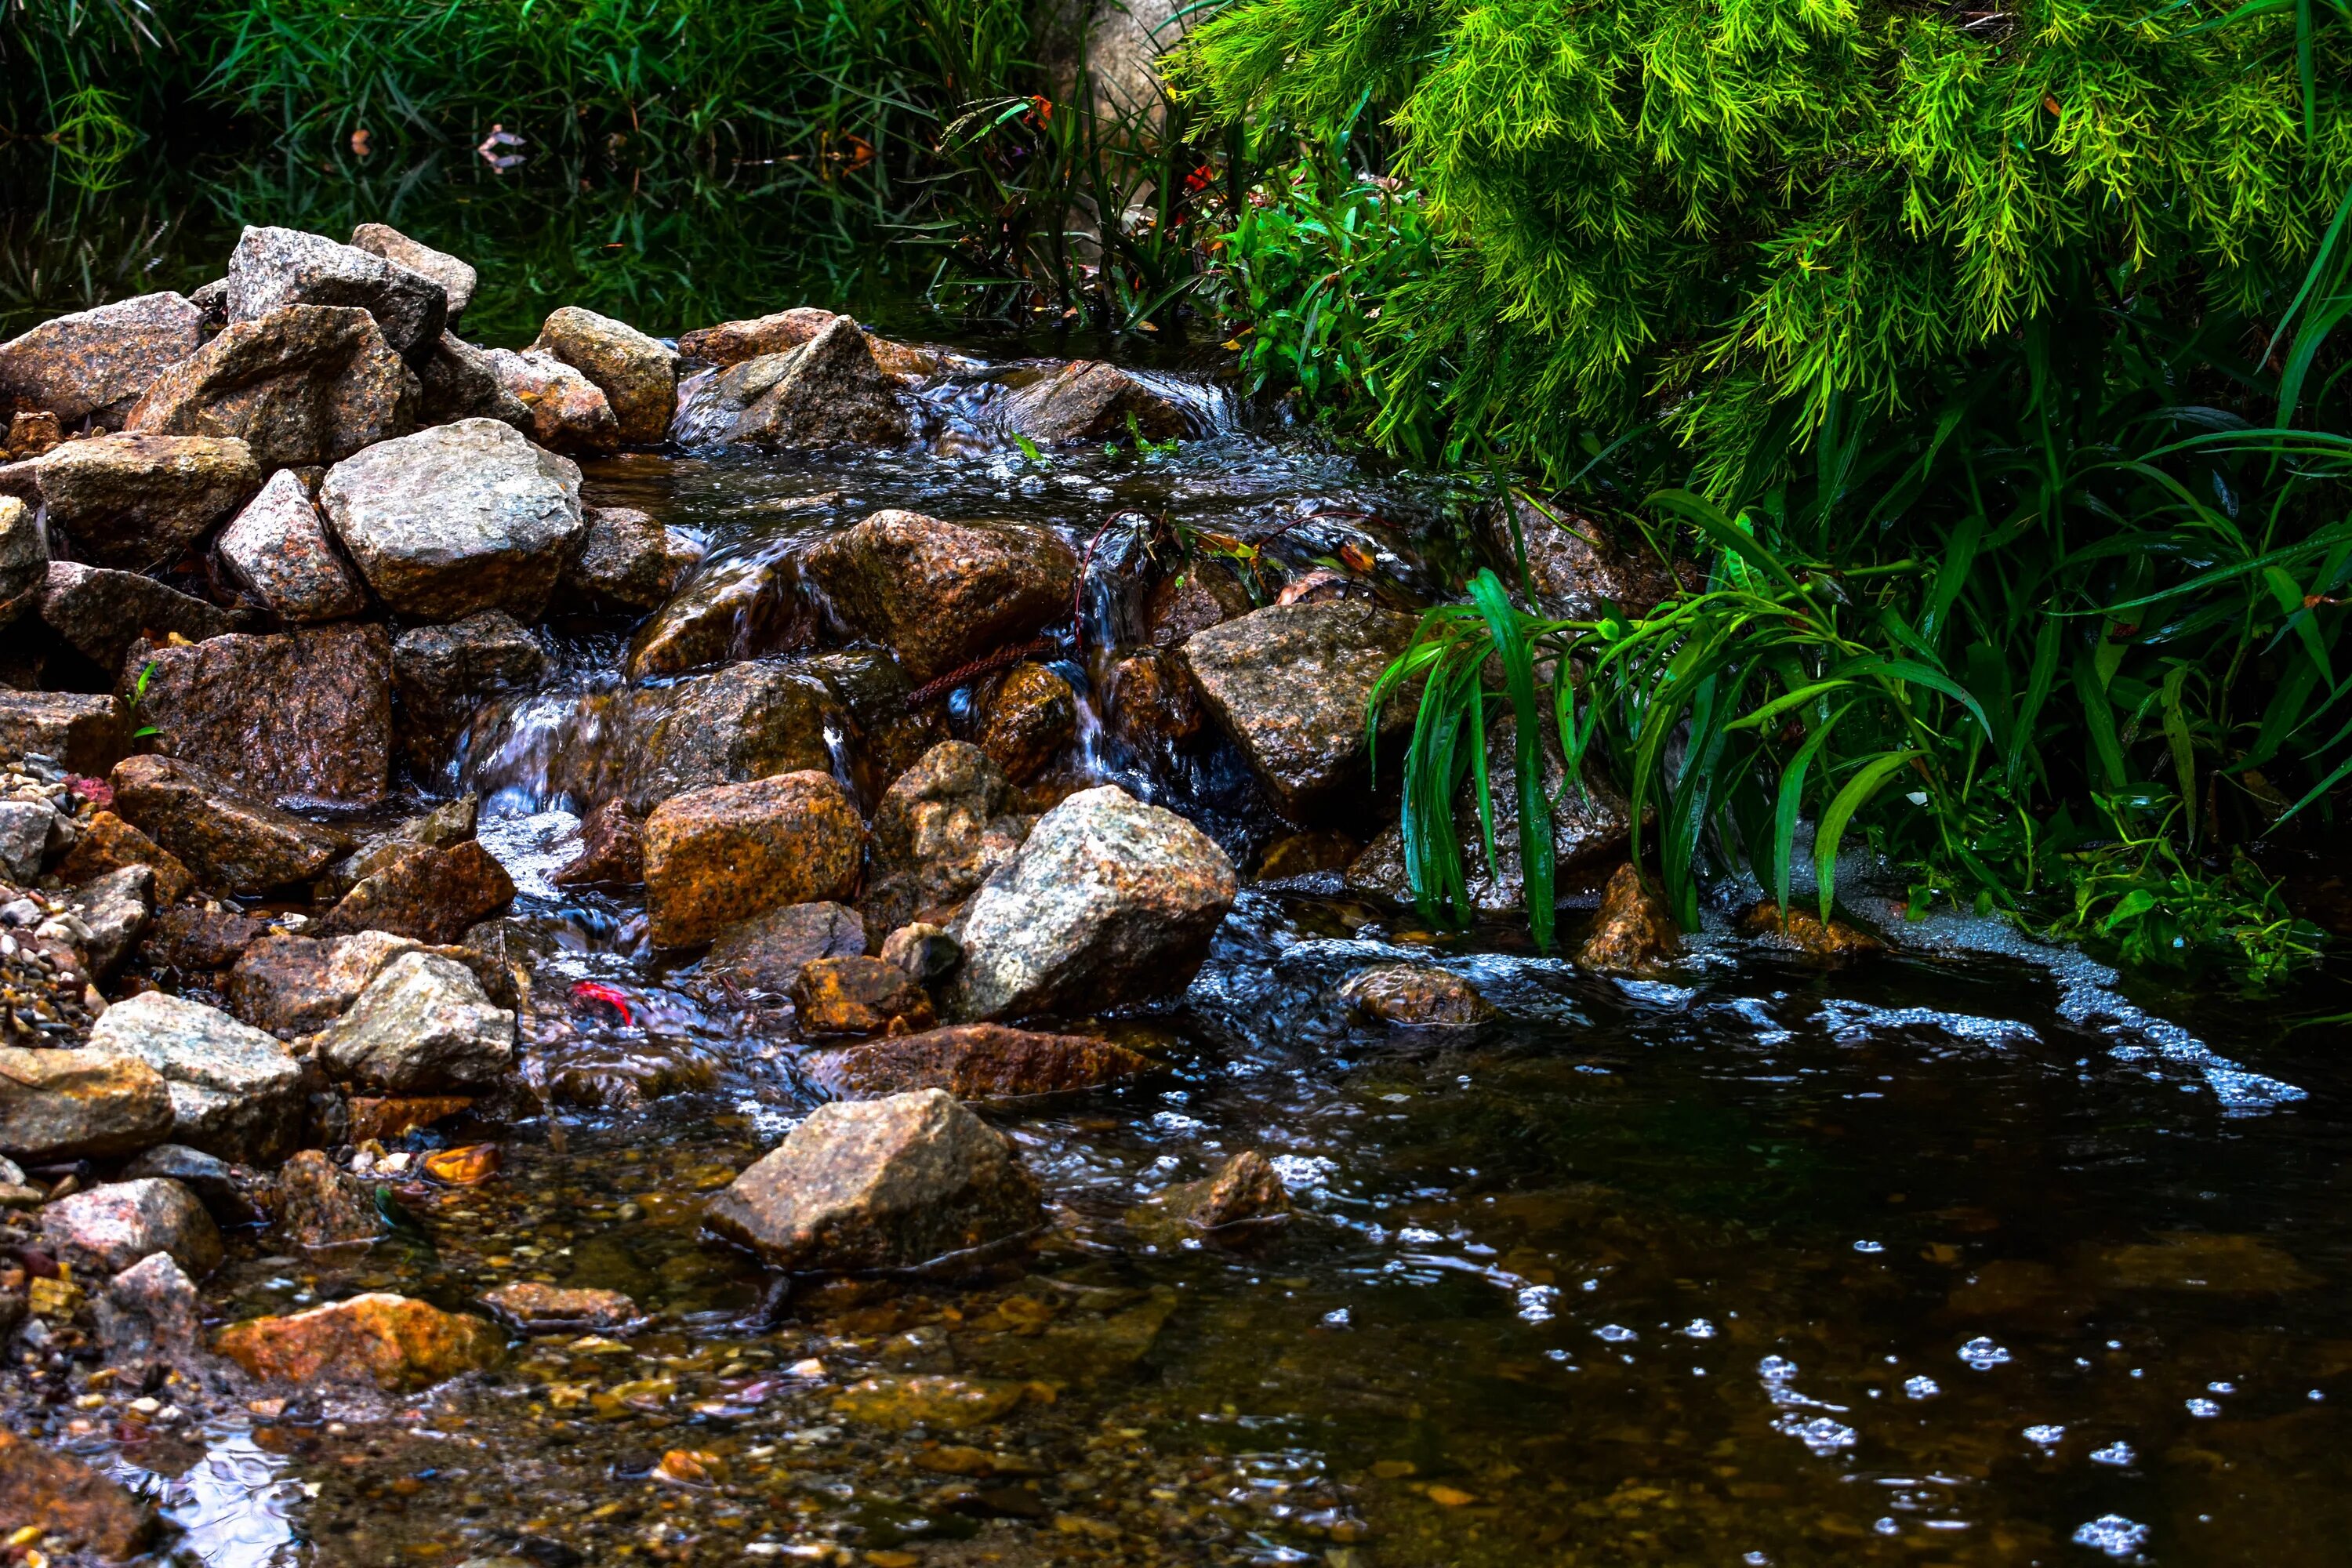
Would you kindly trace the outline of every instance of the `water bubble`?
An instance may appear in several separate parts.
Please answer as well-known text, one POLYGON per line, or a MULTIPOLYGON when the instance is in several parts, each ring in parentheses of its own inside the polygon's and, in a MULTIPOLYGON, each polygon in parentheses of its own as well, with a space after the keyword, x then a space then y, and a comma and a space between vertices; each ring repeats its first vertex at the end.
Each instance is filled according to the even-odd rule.
POLYGON ((2208 1392, 2221 1394, 2231 1394, 2236 1392, 2234 1384, 2229 1382, 2216 1381, 2208 1384, 2208 1392))
POLYGON ((1342 1307, 1325 1313, 1320 1321, 1324 1326, 1333 1328, 1346 1328, 1351 1326, 1351 1313, 1349 1309, 1342 1307))
POLYGON ((2149 1532, 2147 1527, 2115 1514, 2108 1514, 2081 1525, 2073 1537, 2074 1543, 2094 1549, 2112 1557, 2121 1558, 2136 1554, 2147 1544, 2149 1532))
POLYGON ((1905 1381, 1904 1391, 1907 1397, 1913 1400, 1925 1400, 1935 1396, 1940 1393, 1940 1387, 1934 1379, 1924 1375, 1916 1375, 1905 1381))
POLYGON ((1781 1383, 1792 1378, 1800 1369, 1796 1363, 1776 1354, 1767 1356, 1759 1363, 1758 1370, 1759 1376, 1768 1383, 1781 1383))
POLYGON ((1981 1371, 2008 1363, 2012 1359, 2010 1352, 1988 1337, 1979 1336, 1965 1343, 1958 1352, 1960 1359, 1973 1369, 1981 1371))
POLYGON ((1858 1437, 1854 1430, 1827 1416, 1818 1416, 1804 1420, 1792 1414, 1780 1416, 1772 1424, 1775 1430, 1798 1438, 1815 1455, 1824 1457, 1853 1447, 1858 1437))
POLYGON ((1706 1319, 1695 1319, 1681 1331, 1685 1335, 1696 1340, 1705 1340, 1714 1337, 1717 1331, 1706 1319))
POLYGON ((2218 1402, 2200 1397, 2188 1400, 2185 1405, 2189 1415, 2200 1418, 2209 1418, 2220 1416, 2222 1408, 2218 1402))
POLYGON ((1612 1322, 1604 1325, 1594 1331, 1597 1336, 1609 1342, 1615 1343, 1632 1341, 1639 1338, 1636 1331, 1612 1322))
POLYGON ((2023 1435, 2028 1441, 2045 1448, 2054 1447, 2063 1438, 2066 1429, 2063 1425, 2039 1424, 2023 1428, 2023 1435))
POLYGON ((1882 1243, 1871 1240, 1856 1240, 1852 1247, 1856 1253, 1870 1255, 1880 1254, 1885 1250, 1882 1243))
POLYGON ((2126 1443, 2119 1440, 2092 1452, 2089 1457, 2092 1461, 2098 1464, 2119 1467, 2129 1466, 2137 1460, 2136 1451, 2126 1443))
POLYGON ((1545 1285, 1531 1285, 1517 1292, 1518 1314, 1524 1321, 1533 1323, 1547 1321, 1555 1316, 1552 1304, 1559 1294, 1555 1287, 1545 1285))
POLYGON ((1873 1527, 1876 1533, 1885 1536, 1891 1536, 1900 1533, 1900 1522, 1889 1516, 1881 1518, 1875 1521, 1873 1527))

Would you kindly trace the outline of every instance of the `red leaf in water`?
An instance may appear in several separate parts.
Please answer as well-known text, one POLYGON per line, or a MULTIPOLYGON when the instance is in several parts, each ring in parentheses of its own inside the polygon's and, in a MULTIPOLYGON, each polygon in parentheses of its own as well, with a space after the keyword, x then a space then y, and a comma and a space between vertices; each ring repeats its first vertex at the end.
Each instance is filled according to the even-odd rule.
POLYGON ((573 986, 572 994, 576 1000, 601 1002, 615 1009, 620 1015, 625 1025, 633 1025, 634 1021, 630 1002, 625 994, 614 986, 595 982, 579 982, 573 986))

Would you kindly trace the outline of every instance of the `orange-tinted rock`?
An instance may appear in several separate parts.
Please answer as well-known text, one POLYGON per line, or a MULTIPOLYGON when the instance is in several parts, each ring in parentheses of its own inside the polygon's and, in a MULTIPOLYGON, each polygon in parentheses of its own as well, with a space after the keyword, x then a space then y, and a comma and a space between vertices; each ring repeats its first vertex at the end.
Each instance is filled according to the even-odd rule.
MULTIPOLYGON (((157 748, 205 769, 235 788, 265 800, 351 805, 375 803, 385 791, 390 763, 392 656, 390 638, 380 626, 346 624, 270 635, 215 637, 190 646, 153 647, 143 662, 146 686, 139 706, 143 721, 162 730, 157 748)), ((142 672, 125 670, 121 695, 130 701, 142 672)))
POLYGON ((451 1185, 475 1185, 488 1180, 502 1167, 502 1158, 499 1147, 489 1142, 433 1152, 425 1155, 421 1163, 424 1172, 434 1180, 451 1185))
POLYGON ((1752 934, 1781 945, 1790 946, 1810 957, 1838 963, 1885 952, 1885 945, 1878 937, 1833 916, 1826 924, 1813 912, 1792 907, 1784 913, 1775 901, 1767 899, 1749 910, 1742 924, 1752 934))
POLYGON ((140 573, 169 565, 213 527, 231 515, 259 489, 263 477, 246 442, 233 438, 131 434, 65 442, 33 461, 52 530, 62 530, 75 546, 75 559, 94 566, 140 573))
POLYGON ((567 571, 560 591, 570 602, 595 609, 648 611, 664 605, 701 556, 703 548, 686 534, 669 529, 644 510, 625 507, 584 507, 586 534, 581 552, 567 571))
POLYGON ((634 637, 625 667, 632 679, 677 674, 806 646, 815 627, 796 592, 797 566, 793 559, 762 554, 699 564, 671 598, 661 604, 634 637))
POLYGON ((322 937, 379 930, 432 945, 454 944, 471 925, 504 910, 514 898, 515 885, 500 863, 476 840, 467 840, 446 847, 416 846, 360 881, 319 924, 322 937))
POLYGON ((73 1543, 97 1559, 116 1560, 130 1558, 153 1535, 153 1517, 125 1489, 74 1458, 0 1426, 0 1531, 11 1533, 26 1525, 37 1526, 47 1536, 73 1543))
POLYGON ((822 541, 805 557, 805 572, 828 595, 835 611, 857 632, 894 649, 911 678, 924 682, 999 648, 1018 643, 1069 616, 1076 563, 1076 554, 1061 537, 1040 528, 1008 523, 950 521, 904 510, 884 510, 822 541))
POLYGON ((632 812, 648 813, 666 800, 714 785, 744 783, 802 771, 827 771, 833 759, 827 733, 842 734, 849 726, 840 703, 825 682, 791 665, 746 660, 662 687, 630 692, 621 729, 622 795, 632 812))
POLYGON ((1025 782, 1066 746, 1076 732, 1076 700, 1069 683, 1059 673, 1035 662, 1024 662, 1007 672, 986 705, 977 742, 1013 783, 1025 782))
POLYGON ((843 900, 855 889, 864 847, 865 826, 845 791, 828 774, 805 770, 748 783, 704 789, 667 801, 646 819, 644 835, 650 936, 657 947, 687 946, 708 941, 726 926, 783 904, 843 900))
POLYGON ((811 1038, 874 1035, 891 1030, 907 1033, 929 1028, 936 1020, 931 999, 918 982, 901 967, 878 958, 864 955, 819 959, 803 965, 791 988, 802 1036, 811 1038))
POLYGON ((348 1100, 348 1138, 354 1145, 371 1141, 386 1142, 461 1113, 473 1104, 470 1096, 436 1096, 433 1097, 357 1097, 348 1100))
POLYGON ((648 445, 664 439, 676 406, 677 353, 627 324, 575 306, 565 306, 550 314, 532 347, 574 367, 604 395, 616 423, 620 442, 648 445))
POLYGON ((853 322, 836 318, 803 344, 694 377, 679 389, 679 406, 670 435, 686 445, 751 443, 787 448, 898 444, 908 436, 908 415, 898 395, 898 382, 879 366, 870 342, 853 322))
MULTIPOLYGON (((222 970, 234 964, 250 946, 271 933, 272 928, 260 920, 226 910, 209 910, 195 905, 157 909, 140 942, 141 955, 151 967, 195 972, 222 970)), ((158 904, 163 902, 159 885, 158 904)))
POLYGON ((977 747, 961 741, 944 741, 930 748, 890 785, 874 812, 874 872, 862 908, 870 935, 883 935, 919 917, 941 914, 969 896, 995 868, 1015 855, 1031 825, 1028 818, 1009 812, 1012 793, 999 766, 977 747))
POLYGON ((614 451, 623 440, 618 421, 604 392, 580 371, 546 353, 490 349, 483 352, 501 388, 520 401, 530 413, 530 437, 540 446, 552 452, 598 456, 614 451))
POLYGON ((1197 690, 1184 669, 1175 659, 1154 651, 1130 656, 1114 668, 1108 684, 1111 728, 1129 745, 1148 755, 1168 752, 1190 743, 1201 731, 1204 720, 1197 690))
POLYGON ((1240 1225, 1278 1221, 1291 1213, 1291 1200, 1278 1173, 1259 1150, 1245 1150, 1231 1157, 1209 1178, 1171 1187, 1158 1195, 1157 1204, 1170 1216, 1192 1228, 1212 1231, 1240 1225))
POLYGON ((865 925, 856 912, 835 902, 790 904, 728 927, 715 939, 699 972, 706 985, 782 994, 790 991, 805 965, 819 960, 863 956, 866 945, 865 925))
POLYGON ((341 835, 302 819, 242 792, 200 767, 175 758, 144 755, 123 759, 110 774, 117 813, 181 859, 206 886, 228 892, 258 892, 314 876, 350 846, 341 835))
POLYGON ((644 879, 644 854, 640 826, 628 815, 625 802, 615 797, 593 809, 581 824, 581 851, 550 878, 557 886, 627 888, 640 884, 644 879))
POLYGON ((320 1151, 306 1149, 291 1157, 277 1174, 264 1200, 275 1231, 281 1240, 306 1249, 373 1241, 389 1228, 368 1186, 341 1169, 320 1151))
POLYGON ((75 845, 56 868, 57 875, 69 886, 79 886, 130 864, 144 864, 153 868, 155 901, 159 907, 174 904, 194 887, 194 877, 180 860, 111 811, 101 810, 81 826, 75 845))
POLYGON ((815 1078, 838 1092, 862 1097, 924 1089, 940 1089, 961 1100, 1011 1098, 1077 1091, 1127 1079, 1152 1070, 1151 1060, 1122 1046, 1090 1037, 1039 1033, 985 1024, 933 1029, 817 1055, 808 1064, 815 1078))
POLYGON ((375 1291, 289 1316, 259 1318, 233 1325, 218 1334, 215 1348, 256 1378, 293 1384, 371 1383, 390 1393, 419 1389, 469 1372, 494 1369, 505 1361, 505 1335, 485 1318, 448 1312, 392 1293, 375 1291))
POLYGON ((1495 1010, 1467 980, 1434 966, 1398 963, 1377 966, 1354 975, 1340 988, 1339 998, 1360 1015, 1381 1022, 1416 1026, 1463 1026, 1483 1022, 1494 1016, 1495 1010))
POLYGON ((784 352, 810 341, 837 319, 837 313, 813 307, 799 307, 753 319, 725 322, 683 333, 677 340, 678 353, 683 359, 711 365, 730 366, 759 356, 784 352))
POLYGON ((1577 962, 1586 968, 1607 973, 1650 975, 1659 973, 1680 951, 1680 931, 1662 896, 1646 887, 1630 862, 1612 873, 1603 890, 1602 902, 1590 932, 1577 953, 1577 962))
POLYGON ((102 1050, 0 1047, 0 1153, 26 1163, 131 1155, 164 1141, 171 1133, 175 1115, 166 1079, 143 1059, 102 1050))
POLYGON ((527 1332, 565 1331, 609 1331, 631 1326, 642 1317, 635 1302, 625 1293, 612 1289, 559 1287, 540 1282, 516 1281, 486 1292, 479 1300, 501 1318, 527 1332))
POLYGON ((130 407, 164 368, 195 353, 200 343, 200 310, 178 293, 160 292, 132 297, 50 320, 0 346, 0 404, 25 404, 51 412, 65 426, 79 427, 86 418, 100 428, 116 429, 130 407))
POLYGON ((1171 648, 1196 632, 1249 614, 1255 607, 1245 588, 1224 565, 1213 562, 1196 562, 1184 571, 1161 578, 1153 587, 1147 602, 1145 616, 1149 640, 1156 648, 1171 648))

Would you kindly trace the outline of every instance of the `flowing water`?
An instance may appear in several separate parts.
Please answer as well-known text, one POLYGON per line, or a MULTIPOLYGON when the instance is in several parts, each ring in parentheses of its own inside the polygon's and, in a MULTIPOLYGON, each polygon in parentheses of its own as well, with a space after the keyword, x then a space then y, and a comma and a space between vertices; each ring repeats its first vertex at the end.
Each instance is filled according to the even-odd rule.
MULTIPOLYGON (((485 793, 484 840, 515 870, 538 981, 530 1053, 551 1115, 411 1136, 408 1149, 495 1139, 504 1169, 480 1186, 399 1185, 402 1229, 358 1257, 288 1257, 247 1232, 206 1294, 223 1321, 388 1288, 457 1308, 515 1279, 625 1289, 651 1317, 635 1335, 530 1341, 505 1372, 387 1405, 312 1401, 193 1426, 61 1426, 63 1440, 152 1493, 182 1529, 178 1556, 213 1568, 466 1562, 1355 1564, 2343 1563, 2352 1531, 2352 1099, 2340 1028, 2290 1026, 2341 998, 2248 1003, 2217 988, 2151 989, 1983 921, 1885 918, 1895 953, 1833 971, 1712 931, 1669 983, 1619 983, 1535 953, 1509 929, 1444 934, 1315 875, 1248 888, 1182 997, 1097 1024, 1165 1067, 1129 1088, 990 1111, 1044 1180, 1054 1225, 1033 1258, 910 1282, 774 1283, 698 1235, 700 1205, 816 1102, 773 1020, 697 1002, 690 972, 647 953, 635 900, 559 893, 545 879, 577 833, 566 769, 593 762, 626 628, 553 627, 556 674, 478 728, 454 779, 485 793), (1291 1223, 1231 1245, 1171 1237, 1130 1213, 1146 1195, 1247 1147, 1272 1156, 1297 1201, 1291 1223), (1352 973, 1403 958, 1471 977, 1501 1016, 1475 1029, 1403 1032, 1353 1021, 1334 994, 1352 973), (583 979, 618 988, 628 1014, 568 994, 583 979)), ((1442 581, 1457 497, 1244 421, 1194 377, 1221 433, 1169 453, 1022 455, 987 435, 987 405, 1024 366, 1002 343, 968 344, 975 358, 925 387, 926 435, 905 453, 824 458, 664 452, 588 465, 590 500, 641 506, 709 542, 706 571, 784 556, 883 506, 1048 522, 1120 573, 1115 514, 1134 510, 1249 540, 1296 571, 1353 543, 1403 595, 1442 581)), ((1231 760, 1174 775, 1124 752, 1091 721, 1066 766, 1187 809, 1248 864, 1276 827, 1231 760)), ((1099 646, 1061 666, 1083 689, 1101 673, 1099 646)), ((1115 633, 1120 607, 1106 589, 1087 619, 1115 633)))

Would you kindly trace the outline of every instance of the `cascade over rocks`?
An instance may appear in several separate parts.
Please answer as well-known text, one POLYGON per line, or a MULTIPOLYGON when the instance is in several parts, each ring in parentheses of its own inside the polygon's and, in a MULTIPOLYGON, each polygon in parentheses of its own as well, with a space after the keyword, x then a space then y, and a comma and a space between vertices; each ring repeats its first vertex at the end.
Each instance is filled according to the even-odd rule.
POLYGON ((414 374, 386 342, 374 320, 362 310, 296 305, 229 325, 194 353, 161 374, 125 418, 126 431, 163 435, 243 438, 260 468, 331 464, 379 441, 408 433, 416 422, 422 390, 414 374))
POLYGON ((310 492, 297 471, 281 468, 219 536, 215 548, 229 575, 282 622, 296 625, 336 620, 357 615, 367 606, 364 589, 331 543, 310 492))
POLYGON ((616 423, 619 441, 630 444, 653 444, 664 440, 677 405, 677 353, 630 325, 578 307, 566 306, 550 314, 532 347, 578 370, 604 395, 616 423))
POLYGON ((1077 566, 1076 552, 1060 537, 1044 529, 1011 523, 948 521, 905 510, 884 510, 821 542, 805 555, 804 572, 827 595, 835 611, 856 633, 891 647, 913 680, 926 681, 997 649, 1026 639, 1068 615, 1077 566))
POLYGON ((663 606, 703 554, 701 546, 682 531, 667 528, 643 510, 625 507, 584 508, 585 535, 582 550, 564 579, 560 597, 589 608, 646 611, 663 606))
POLYGON ((414 766, 428 773, 438 771, 478 709, 499 694, 533 689, 545 675, 546 657, 536 636, 507 612, 492 608, 445 625, 415 627, 402 634, 391 648, 393 691, 399 700, 401 744, 414 766))
POLYGON ((1038 1185, 1009 1142, 946 1094, 933 1089, 866 1102, 834 1102, 820 1106, 772 1151, 710 1202, 704 1216, 709 1230, 751 1250, 772 1266, 795 1270, 849 1271, 912 1268, 950 1255, 1013 1241, 1035 1228, 1041 1218, 1038 1185))
POLYGON ((689 381, 681 389, 671 437, 684 445, 756 444, 782 447, 895 445, 907 440, 911 428, 894 380, 883 372, 865 334, 847 318, 836 318, 809 341, 785 352, 761 354, 689 381))
POLYGON ((51 1203, 42 1211, 42 1237, 56 1255, 78 1270, 98 1275, 112 1275, 157 1252, 168 1253, 187 1273, 201 1279, 219 1265, 224 1252, 217 1226, 194 1194, 176 1181, 152 1177, 102 1184, 51 1203))
POLYGON ((1074 794, 1040 818, 1019 851, 971 896, 957 932, 966 957, 943 999, 950 1016, 961 1021, 982 1021, 1063 1010, 1089 1012, 1179 991, 1189 983, 1237 892, 1236 876, 1223 849, 1182 817, 1137 801, 1115 785, 1074 794))
POLYGON ((656 947, 689 946, 708 942, 725 927, 781 905, 844 899, 855 889, 864 849, 865 827, 845 790, 827 773, 803 770, 753 782, 709 787, 667 801, 648 816, 643 828, 650 938, 656 947))
POLYGON ((234 437, 189 435, 124 434, 66 442, 35 460, 32 470, 51 526, 71 540, 77 558, 90 566, 141 572, 168 567, 215 526, 244 504, 258 489, 263 476, 247 442, 234 437))
POLYGON ((814 637, 813 617, 796 592, 799 568, 791 557, 764 554, 706 563, 637 631, 625 663, 625 673, 636 679, 679 674, 718 664, 803 647, 814 637))
POLYGON ((228 322, 251 321, 291 304, 356 307, 373 316, 394 352, 409 358, 419 356, 437 340, 447 321, 447 296, 439 282, 400 263, 322 237, 287 228, 247 226, 231 255, 226 278, 228 322))
POLYGON ((302 1132, 307 1104, 301 1066, 278 1040, 199 1002, 151 990, 110 1005, 91 1030, 89 1048, 135 1057, 155 1069, 168 1085, 173 1117, 170 1136, 174 1142, 227 1160, 258 1164, 279 1159, 296 1145, 302 1132))
POLYGON ((117 669, 145 631, 199 643, 228 634, 236 624, 228 613, 140 574, 59 561, 49 563, 39 600, 41 619, 67 643, 104 669, 117 669))
POLYGON ((268 635, 224 635, 185 647, 151 647, 138 668, 125 668, 121 694, 130 701, 143 670, 147 685, 139 704, 143 720, 160 730, 158 747, 256 796, 295 804, 368 805, 383 797, 390 763, 392 648, 381 626, 349 624, 268 635))
POLYGON ((1076 361, 1013 393, 1003 405, 1005 426, 1040 445, 1080 445, 1126 437, 1130 416, 1141 437, 1157 441, 1205 434, 1207 424, 1192 406, 1148 375, 1097 362, 1076 361))
POLYGON ((353 247, 397 264, 442 286, 446 301, 446 324, 453 329, 474 295, 478 280, 476 268, 463 260, 426 246, 382 223, 368 222, 356 226, 350 242, 353 247))
POLYGON ((349 847, 344 836, 302 819, 245 794, 202 768, 180 759, 146 754, 124 759, 110 774, 117 813, 181 860, 207 885, 230 893, 257 893, 312 877, 349 847))
POLYGON ((130 408, 165 368, 194 354, 200 346, 201 311, 178 293, 160 292, 122 300, 50 320, 0 346, 0 409, 27 405, 51 412, 65 429, 79 428, 86 420, 99 429, 118 430, 130 408))
POLYGON ((833 760, 826 731, 845 730, 845 714, 831 689, 818 679, 790 665, 748 662, 630 694, 623 715, 620 751, 623 795, 633 813, 649 812, 667 799, 717 784, 743 783, 796 772, 829 770, 833 760))
POLYGON ((579 370, 546 352, 489 349, 478 351, 504 397, 512 399, 528 412, 526 431, 536 442, 552 451, 588 455, 606 455, 617 449, 621 442, 620 426, 604 392, 579 370))
POLYGON ((30 1163, 130 1155, 166 1139, 175 1116, 167 1081, 143 1060, 104 1051, 0 1047, 0 1155, 30 1163))
POLYGON ((380 444, 338 464, 327 476, 320 497, 327 521, 376 595, 396 613, 436 621, 453 621, 485 609, 502 609, 527 620, 539 616, 583 533, 578 466, 541 449, 508 426, 488 419, 468 419, 380 444))
MULTIPOLYGON (((1206 700, 1210 712, 1286 807, 1299 811, 1360 776, 1364 765, 1365 705, 1381 673, 1411 643, 1415 618, 1356 603, 1273 605, 1192 635, 1177 649, 1206 700)), ((1410 722, 1410 705, 1398 700, 1382 714, 1382 731, 1402 733, 1410 722)))

